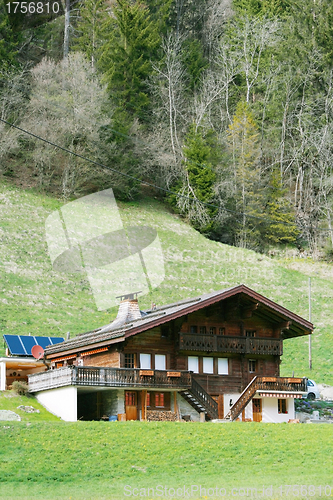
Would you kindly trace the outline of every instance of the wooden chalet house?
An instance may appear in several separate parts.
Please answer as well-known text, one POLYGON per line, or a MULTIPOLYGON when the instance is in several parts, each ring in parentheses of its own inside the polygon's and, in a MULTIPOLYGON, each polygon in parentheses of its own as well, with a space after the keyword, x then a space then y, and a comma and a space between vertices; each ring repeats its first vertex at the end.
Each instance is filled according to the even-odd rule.
POLYGON ((51 367, 47 372, 29 375, 29 390, 51 411, 68 421, 109 419, 152 420, 181 418, 192 420, 225 418, 269 422, 286 422, 294 417, 294 399, 306 394, 306 379, 279 377, 280 361, 283 350, 283 340, 311 334, 314 327, 311 323, 243 285, 230 288, 141 312, 134 294, 122 297, 117 318, 108 325, 47 348, 45 352, 45 361, 51 367))

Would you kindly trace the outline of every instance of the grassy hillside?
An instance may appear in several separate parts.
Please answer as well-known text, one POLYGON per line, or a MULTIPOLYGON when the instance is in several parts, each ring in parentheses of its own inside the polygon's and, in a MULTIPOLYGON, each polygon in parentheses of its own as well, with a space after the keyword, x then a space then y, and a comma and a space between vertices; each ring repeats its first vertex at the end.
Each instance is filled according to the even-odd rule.
POLYGON ((55 500, 59 499, 78 500, 114 500, 138 496, 153 500, 168 500, 190 497, 170 494, 172 488, 198 486, 207 487, 206 493, 193 489, 193 500, 212 498, 264 498, 259 489, 273 487, 274 494, 267 493, 266 498, 326 498, 333 492, 332 478, 333 470, 332 461, 328 459, 331 454, 333 442, 333 426, 329 424, 307 425, 240 423, 226 424, 118 422, 114 423, 92 422, 60 423, 8 423, 0 428, 0 498, 8 500, 55 500), (232 488, 258 488, 257 495, 241 491, 230 494, 232 488), (300 486, 288 492, 285 486, 280 494, 275 491, 282 485, 304 485, 301 496, 300 486), (225 488, 226 493, 218 496, 208 492, 208 488, 225 488), (159 495, 147 488, 156 488, 159 484, 167 494, 159 495), (133 492, 133 496, 123 494, 133 492))
MULTIPOLYGON (((17 395, 14 391, 0 391, 0 410, 8 410, 12 411, 17 414, 21 417, 21 422, 25 423, 50 422, 60 421, 60 418, 48 412, 34 397, 30 396, 17 395), (31 406, 35 409, 40 411, 38 412, 30 413, 18 408, 20 406, 31 406)), ((6 422, 0 422, 4 425, 6 425, 6 422)))
MULTIPOLYGON (((286 259, 272 259, 247 250, 232 247, 208 240, 155 200, 146 199, 139 202, 127 203, 118 203, 124 226, 149 225, 157 229, 163 247, 166 275, 164 282, 149 295, 140 298, 140 308, 150 307, 152 300, 158 305, 243 283, 300 315, 308 319, 308 277, 312 275, 312 320, 316 327, 313 337, 313 370, 310 375, 308 368, 308 341, 304 338, 289 340, 284 343, 284 354, 281 369, 281 375, 311 376, 318 382, 333 384, 332 344, 333 318, 332 314, 333 292, 333 267, 308 260, 286 259)), ((26 334, 64 336, 68 330, 73 335, 107 323, 115 317, 116 311, 98 312, 87 278, 82 274, 61 274, 54 271, 47 253, 44 224, 48 215, 62 205, 61 201, 30 191, 26 191, 3 184, 0 188, 0 328, 2 334, 26 334)))

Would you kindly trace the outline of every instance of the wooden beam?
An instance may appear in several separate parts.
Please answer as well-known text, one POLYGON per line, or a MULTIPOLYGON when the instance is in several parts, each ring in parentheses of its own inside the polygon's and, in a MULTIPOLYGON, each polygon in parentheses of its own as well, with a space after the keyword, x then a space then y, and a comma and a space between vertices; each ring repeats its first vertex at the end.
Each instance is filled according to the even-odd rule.
POLYGON ((177 396, 177 391, 174 391, 174 412, 177 413, 177 419, 180 420, 179 409, 178 411, 177 396))
POLYGON ((141 393, 141 406, 142 420, 146 421, 147 415, 146 416, 147 410, 147 390, 142 390, 141 393))
POLYGON ((241 317, 242 319, 251 318, 253 314, 253 312, 257 310, 259 306, 259 303, 254 303, 250 305, 242 308, 241 311, 241 317))

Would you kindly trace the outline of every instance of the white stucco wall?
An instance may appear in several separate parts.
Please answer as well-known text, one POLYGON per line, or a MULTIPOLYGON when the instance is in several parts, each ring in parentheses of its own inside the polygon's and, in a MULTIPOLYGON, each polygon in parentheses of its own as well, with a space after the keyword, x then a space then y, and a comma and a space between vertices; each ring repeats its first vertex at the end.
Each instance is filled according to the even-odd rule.
POLYGON ((4 362, 0 362, 0 390, 3 391, 6 389, 6 363, 4 362))
POLYGON ((60 388, 46 391, 42 391, 35 394, 36 398, 46 409, 60 418, 65 421, 77 421, 77 387, 63 387, 65 388, 60 388))
MULTIPOLYGON (((286 398, 287 409, 288 413, 284 414, 278 414, 278 398, 268 397, 264 397, 262 398, 258 398, 262 400, 262 422, 271 423, 280 423, 287 422, 291 419, 295 419, 294 402, 294 398, 286 398)), ((253 420, 253 402, 252 399, 245 408, 245 418, 253 420)), ((242 419, 242 414, 240 414, 238 418, 242 419)))
POLYGON ((284 414, 278 414, 278 398, 264 397, 262 400, 262 421, 268 423, 280 423, 287 422, 291 419, 295 419, 294 404, 294 398, 286 398, 287 409, 288 413, 284 414))
MULTIPOLYGON (((224 394, 224 417, 229 412, 231 405, 230 407, 230 402, 231 400, 233 404, 237 401, 240 395, 239 393, 233 393, 229 394, 224 394)), ((240 417, 241 419, 241 414, 240 417)))

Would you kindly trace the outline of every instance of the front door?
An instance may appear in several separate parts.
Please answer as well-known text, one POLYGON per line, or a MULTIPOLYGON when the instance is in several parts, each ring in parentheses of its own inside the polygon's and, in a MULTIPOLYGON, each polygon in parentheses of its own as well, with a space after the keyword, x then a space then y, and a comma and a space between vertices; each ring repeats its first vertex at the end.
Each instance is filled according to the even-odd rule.
POLYGON ((134 391, 126 391, 125 394, 125 406, 126 420, 137 420, 137 393, 134 391))
POLYGON ((262 400, 260 399, 253 399, 253 421, 256 422, 261 422, 262 420, 262 400))

